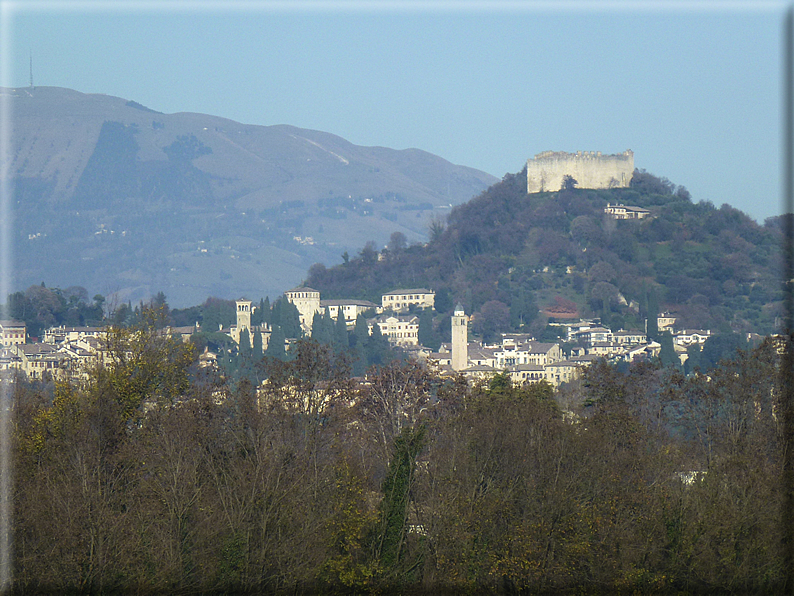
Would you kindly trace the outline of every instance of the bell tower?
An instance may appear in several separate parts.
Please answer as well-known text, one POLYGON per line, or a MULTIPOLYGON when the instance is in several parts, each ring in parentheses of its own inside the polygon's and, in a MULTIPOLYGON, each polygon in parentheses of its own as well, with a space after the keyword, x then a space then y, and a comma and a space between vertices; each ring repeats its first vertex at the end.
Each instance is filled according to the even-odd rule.
POLYGON ((452 353, 452 361, 451 365, 454 371, 459 371, 468 367, 468 342, 467 327, 468 319, 461 304, 458 304, 455 308, 454 314, 451 319, 452 353))

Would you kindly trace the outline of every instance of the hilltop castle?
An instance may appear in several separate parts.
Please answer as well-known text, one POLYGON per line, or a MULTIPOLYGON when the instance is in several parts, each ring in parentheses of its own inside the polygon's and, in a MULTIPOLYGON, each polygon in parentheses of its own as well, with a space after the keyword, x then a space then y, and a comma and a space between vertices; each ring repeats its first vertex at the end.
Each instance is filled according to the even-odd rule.
POLYGON ((546 151, 527 161, 527 193, 556 191, 561 189, 564 176, 569 175, 575 179, 579 188, 597 189, 623 187, 628 187, 634 171, 634 151, 628 150, 621 154, 603 155, 599 152, 581 152, 573 153, 546 151))

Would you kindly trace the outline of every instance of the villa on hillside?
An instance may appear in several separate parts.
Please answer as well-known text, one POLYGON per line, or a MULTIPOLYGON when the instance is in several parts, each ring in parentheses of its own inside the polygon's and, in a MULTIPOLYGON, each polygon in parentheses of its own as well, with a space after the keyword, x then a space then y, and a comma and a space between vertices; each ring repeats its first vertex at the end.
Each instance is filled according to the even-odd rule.
POLYGON ((371 336, 375 324, 377 324, 382 335, 387 338, 392 345, 399 346, 419 346, 418 337, 419 321, 418 317, 412 315, 406 316, 393 316, 382 315, 368 321, 369 332, 371 336))
POLYGON ((424 288, 417 289, 399 289, 382 295, 382 307, 384 310, 401 311, 408 310, 412 304, 420 308, 434 308, 435 292, 424 288))
POLYGON ((0 344, 7 347, 26 343, 26 325, 24 322, 9 320, 2 320, 0 323, 0 344))
POLYGON ((604 208, 604 213, 614 219, 621 220, 637 220, 646 218, 650 215, 650 211, 641 207, 633 206, 628 206, 620 204, 612 205, 608 203, 607 207, 604 208))
POLYGON ((346 299, 331 299, 320 301, 320 309, 323 314, 328 313, 335 322, 339 315, 340 309, 348 327, 354 327, 356 320, 359 315, 371 310, 376 311, 379 309, 378 305, 372 302, 364 300, 346 299))

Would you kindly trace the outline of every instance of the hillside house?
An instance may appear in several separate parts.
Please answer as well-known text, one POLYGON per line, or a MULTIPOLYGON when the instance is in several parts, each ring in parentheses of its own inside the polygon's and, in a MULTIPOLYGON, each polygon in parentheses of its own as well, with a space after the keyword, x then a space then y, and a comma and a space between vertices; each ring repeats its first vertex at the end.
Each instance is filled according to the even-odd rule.
POLYGON ((583 344, 588 349, 597 344, 611 343, 615 340, 611 330, 603 327, 592 327, 579 331, 574 337, 583 344))
POLYGON ((382 295, 382 309, 398 312, 408 310, 412 304, 420 308, 434 308, 435 292, 424 288, 416 289, 399 289, 382 295))
POLYGON ((611 218, 618 220, 638 220, 646 218, 650 215, 650 211, 641 207, 631 206, 627 206, 622 204, 612 205, 608 203, 607 207, 604 208, 604 213, 611 218))
POLYGON ((644 344, 647 340, 647 337, 645 333, 637 331, 627 331, 621 330, 613 333, 614 342, 624 346, 644 344))
POLYGON ((672 315, 668 312, 664 312, 657 316, 657 327, 659 331, 671 330, 675 323, 676 317, 672 315))
POLYGON ((381 334, 389 340, 390 344, 397 346, 418 346, 418 339, 419 319, 415 316, 393 316, 382 315, 367 321, 370 336, 376 323, 380 330, 381 334))
POLYGON ((48 344, 53 345, 68 341, 75 341, 90 337, 100 339, 105 337, 105 332, 104 328, 98 327, 69 327, 63 326, 52 327, 44 331, 42 342, 48 344))
POLYGON ((535 384, 546 380, 546 374, 544 366, 532 364, 521 364, 508 368, 510 376, 513 383, 520 386, 530 384, 535 384))
POLYGON ((684 329, 673 334, 673 340, 675 345, 679 345, 685 347, 695 344, 698 344, 702 346, 711 335, 710 330, 690 330, 684 329))
POLYGON ((0 323, 0 345, 7 347, 26 343, 26 324, 23 322, 12 320, 2 320, 0 323))
POLYGON ((23 371, 23 365, 21 357, 18 355, 13 347, 0 347, 0 372, 4 375, 12 374, 9 371, 23 371))
POLYGON ((562 361, 551 363, 543 367, 546 381, 551 384, 554 388, 558 388, 562 383, 569 383, 581 377, 582 369, 589 365, 589 362, 585 363, 581 361, 571 360, 562 360, 562 361))
POLYGON ((59 351, 52 345, 41 343, 35 343, 31 344, 20 344, 12 347, 16 354, 21 360, 21 369, 26 373, 28 378, 34 380, 39 380, 44 379, 46 375, 55 378, 61 378, 64 374, 63 369, 67 356, 59 351))
POLYGON ((364 300, 343 299, 320 300, 320 309, 323 314, 328 313, 335 322, 338 318, 340 310, 344 317, 348 328, 354 327, 358 315, 362 314, 370 310, 377 311, 379 306, 372 302, 364 300))

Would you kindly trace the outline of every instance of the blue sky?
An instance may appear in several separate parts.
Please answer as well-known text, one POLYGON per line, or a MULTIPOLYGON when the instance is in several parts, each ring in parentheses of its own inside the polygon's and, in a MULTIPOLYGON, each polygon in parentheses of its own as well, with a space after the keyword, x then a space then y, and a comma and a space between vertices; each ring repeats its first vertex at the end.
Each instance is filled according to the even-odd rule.
POLYGON ((34 84, 123 97, 163 112, 203 112, 250 124, 287 124, 334 133, 356 144, 427 150, 457 164, 471 166, 499 176, 521 170, 526 159, 544 150, 620 152, 632 148, 636 166, 687 187, 695 199, 735 205, 760 221, 779 212, 782 187, 782 59, 784 2, 520 2, 333 2, 78 2, 2 0, 2 85, 20 87, 29 84, 29 54, 33 54, 34 84))

